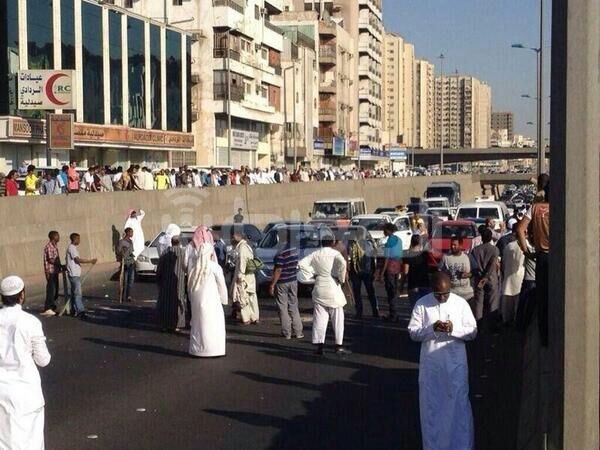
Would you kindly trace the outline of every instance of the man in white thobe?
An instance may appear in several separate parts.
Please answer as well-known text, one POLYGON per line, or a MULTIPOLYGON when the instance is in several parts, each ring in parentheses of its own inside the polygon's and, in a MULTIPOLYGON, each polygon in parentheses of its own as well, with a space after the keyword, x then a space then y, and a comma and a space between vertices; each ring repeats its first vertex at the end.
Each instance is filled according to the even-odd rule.
POLYGON ((132 239, 133 243, 133 254, 136 259, 143 251, 145 247, 145 241, 144 232, 142 226, 142 222, 145 216, 145 212, 141 209, 139 213, 134 210, 130 210, 129 214, 124 226, 124 230, 130 227, 133 231, 133 235, 132 239))
POLYGON ((465 341, 474 339, 477 332, 477 325, 471 309, 466 300, 450 292, 450 278, 444 272, 438 272, 433 276, 432 283, 433 293, 421 298, 415 305, 408 328, 411 339, 421 343, 419 378, 419 400, 423 450, 474 450, 473 419, 469 397, 468 366, 465 345, 465 341))
POLYGON ((336 344, 336 353, 342 355, 351 353, 343 347, 344 329, 344 308, 346 301, 342 288, 346 278, 346 261, 339 251, 333 248, 336 240, 330 235, 324 235, 321 239, 322 248, 302 259, 299 264, 300 272, 311 274, 315 281, 312 296, 314 306, 313 313, 312 342, 316 347, 316 353, 322 356, 328 323, 331 318, 336 344))
POLYGON ((22 305, 25 301, 24 283, 22 279, 16 276, 10 276, 3 279, 0 286, 3 307, 0 311, 0 449, 21 450, 44 450, 44 400, 39 372, 36 366, 44 367, 49 364, 50 358, 40 320, 22 310, 22 305))

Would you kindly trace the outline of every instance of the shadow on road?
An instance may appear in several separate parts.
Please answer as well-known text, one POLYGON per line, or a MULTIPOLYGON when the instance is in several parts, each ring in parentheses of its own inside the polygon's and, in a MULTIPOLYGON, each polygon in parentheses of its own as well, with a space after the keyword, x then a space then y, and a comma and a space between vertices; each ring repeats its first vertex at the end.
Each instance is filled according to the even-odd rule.
POLYGON ((188 353, 181 351, 174 350, 158 346, 145 344, 138 344, 123 342, 108 340, 97 338, 83 338, 83 340, 96 344, 104 346, 130 350, 134 350, 140 352, 148 352, 168 356, 192 358, 188 353))

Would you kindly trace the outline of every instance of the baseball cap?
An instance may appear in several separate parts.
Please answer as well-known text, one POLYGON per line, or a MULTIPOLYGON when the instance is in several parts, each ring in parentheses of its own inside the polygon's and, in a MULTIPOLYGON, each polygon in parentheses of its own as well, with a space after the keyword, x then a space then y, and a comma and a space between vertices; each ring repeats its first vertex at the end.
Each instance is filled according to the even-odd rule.
POLYGON ((9 276, 3 279, 0 284, 0 295, 7 297, 16 295, 23 291, 24 287, 24 281, 20 277, 12 275, 14 276, 9 276))

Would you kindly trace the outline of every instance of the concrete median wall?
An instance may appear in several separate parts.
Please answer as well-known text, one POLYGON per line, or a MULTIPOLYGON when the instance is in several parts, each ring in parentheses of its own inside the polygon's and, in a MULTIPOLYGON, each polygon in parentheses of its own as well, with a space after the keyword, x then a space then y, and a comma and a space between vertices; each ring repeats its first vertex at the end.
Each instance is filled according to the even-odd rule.
POLYGON ((146 239, 150 240, 169 223, 196 225, 203 223, 207 225, 230 222, 238 207, 242 208, 247 221, 260 226, 279 218, 307 219, 314 200, 326 198, 361 197, 365 198, 369 212, 380 206, 392 206, 407 202, 411 196, 422 196, 428 184, 434 181, 456 180, 461 184, 463 199, 469 200, 480 192, 479 181, 468 176, 453 177, 427 177, 271 185, 233 186, 202 189, 179 189, 166 191, 122 192, 36 197, 0 198, 0 276, 11 274, 29 276, 42 273, 42 250, 50 230, 57 230, 61 235, 60 250, 63 260, 70 233, 76 232, 82 235, 80 253, 83 258, 96 257, 101 262, 114 261, 114 246, 120 236, 129 209, 142 209, 147 213, 143 225, 146 239))

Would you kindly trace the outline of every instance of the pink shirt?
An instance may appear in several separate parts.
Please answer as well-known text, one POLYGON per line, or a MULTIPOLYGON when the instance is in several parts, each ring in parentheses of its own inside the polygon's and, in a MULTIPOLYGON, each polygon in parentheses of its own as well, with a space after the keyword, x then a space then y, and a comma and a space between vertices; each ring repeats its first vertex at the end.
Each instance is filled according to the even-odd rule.
POLYGON ((68 173, 68 181, 67 186, 69 191, 75 190, 79 190, 79 175, 77 171, 73 168, 69 166, 68 173))

